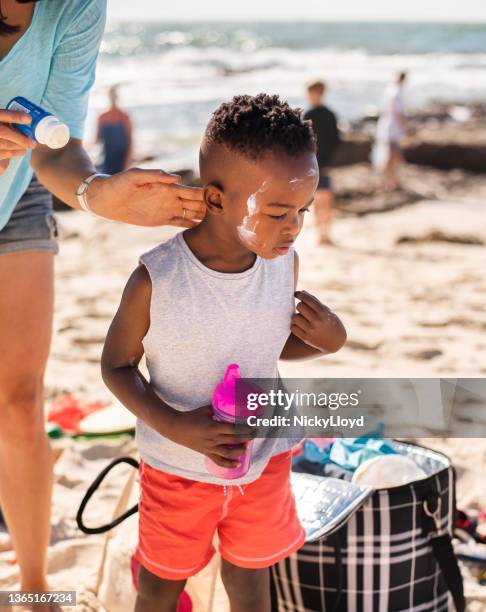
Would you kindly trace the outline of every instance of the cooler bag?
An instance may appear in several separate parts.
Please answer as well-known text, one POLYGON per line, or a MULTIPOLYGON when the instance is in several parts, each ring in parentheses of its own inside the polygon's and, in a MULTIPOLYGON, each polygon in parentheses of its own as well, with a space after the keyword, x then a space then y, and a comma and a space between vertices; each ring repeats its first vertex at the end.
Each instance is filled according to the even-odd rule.
POLYGON ((301 549, 272 568, 272 612, 397 612, 402 611, 427 612, 464 611, 465 607, 461 574, 451 544, 455 514, 455 474, 449 459, 444 455, 424 447, 402 442, 392 442, 396 450, 411 457, 427 474, 426 478, 392 488, 376 489, 358 486, 346 481, 302 473, 292 473, 292 484, 300 518, 306 529, 308 539, 301 549))

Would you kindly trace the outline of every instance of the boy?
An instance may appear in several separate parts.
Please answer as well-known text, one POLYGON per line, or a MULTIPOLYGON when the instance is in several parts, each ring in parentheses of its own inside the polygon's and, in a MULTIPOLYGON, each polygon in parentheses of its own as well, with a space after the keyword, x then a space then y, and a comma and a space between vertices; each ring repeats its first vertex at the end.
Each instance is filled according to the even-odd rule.
POLYGON ((309 84, 307 90, 309 103, 311 107, 304 115, 304 120, 311 120, 317 143, 317 157, 320 173, 319 183, 315 201, 315 211, 320 244, 333 244, 330 235, 330 228, 332 212, 333 196, 331 181, 329 174, 329 167, 332 157, 340 142, 340 136, 335 115, 323 102, 326 89, 325 83, 321 81, 316 81, 309 84))
POLYGON ((239 363, 244 377, 276 378, 278 359, 304 359, 336 351, 345 343, 345 331, 338 317, 307 292, 296 292, 300 302, 295 313, 294 293, 299 263, 292 247, 313 200, 318 178, 314 138, 310 124, 302 121, 299 110, 294 110, 274 96, 261 94, 255 97, 238 96, 218 108, 208 126, 200 149, 200 168, 207 214, 201 223, 141 256, 141 263, 129 280, 107 338, 102 359, 103 378, 110 389, 138 418, 137 439, 141 456, 141 487, 139 544, 136 555, 141 565, 136 612, 174 611, 187 578, 201 570, 213 556, 212 539, 217 529, 222 557, 222 578, 234 612, 267 612, 270 608, 269 567, 302 546, 306 535, 297 518, 289 481, 291 451, 296 439, 270 438, 254 440, 251 467, 244 477, 229 482, 212 475, 205 469, 205 455, 223 467, 233 467, 255 432, 212 420, 211 393, 231 362, 239 363), (151 383, 142 376, 137 366, 145 351, 151 383))

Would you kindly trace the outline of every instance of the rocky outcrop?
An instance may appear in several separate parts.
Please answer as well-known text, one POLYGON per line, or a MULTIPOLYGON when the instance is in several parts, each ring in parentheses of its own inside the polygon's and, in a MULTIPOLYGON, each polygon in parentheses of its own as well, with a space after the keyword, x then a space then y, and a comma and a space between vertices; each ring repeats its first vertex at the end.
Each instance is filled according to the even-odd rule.
POLYGON ((404 149, 404 155, 407 162, 415 164, 429 166, 446 170, 461 169, 473 172, 486 173, 486 127, 474 124, 469 126, 455 125, 445 125, 437 129, 429 129, 421 130, 406 142, 404 149))
MULTIPOLYGON (((486 127, 467 127, 460 125, 447 125, 433 129, 420 129, 415 134, 404 141, 403 153, 406 161, 412 164, 428 166, 444 170, 459 169, 479 173, 486 172, 486 127)), ((373 138, 370 134, 351 132, 344 135, 343 140, 333 160, 332 167, 340 167, 369 161, 373 144, 373 138)))
POLYGON ((344 134, 342 141, 334 156, 332 164, 333 167, 338 167, 351 165, 368 161, 370 158, 372 147, 372 137, 368 134, 361 132, 349 132, 344 134))

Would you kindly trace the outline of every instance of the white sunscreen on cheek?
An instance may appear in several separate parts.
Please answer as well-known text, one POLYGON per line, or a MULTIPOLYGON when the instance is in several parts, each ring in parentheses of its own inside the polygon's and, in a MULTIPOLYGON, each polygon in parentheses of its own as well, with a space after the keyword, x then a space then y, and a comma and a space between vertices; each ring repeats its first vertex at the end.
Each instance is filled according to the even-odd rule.
POLYGON ((241 239, 246 242, 255 247, 257 246, 266 247, 265 243, 259 243, 256 232, 258 224, 258 219, 255 217, 258 210, 258 198, 259 194, 264 193, 268 188, 267 180, 265 180, 257 191, 250 195, 247 200, 247 214, 243 219, 241 224, 236 228, 241 239))

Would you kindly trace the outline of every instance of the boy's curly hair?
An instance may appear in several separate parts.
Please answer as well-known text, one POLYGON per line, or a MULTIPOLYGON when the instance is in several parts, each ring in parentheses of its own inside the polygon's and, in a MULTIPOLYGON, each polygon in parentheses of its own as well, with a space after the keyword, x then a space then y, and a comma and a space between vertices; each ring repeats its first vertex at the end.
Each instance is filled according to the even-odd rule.
POLYGON ((245 157, 252 159, 258 159, 268 152, 277 152, 292 156, 307 152, 315 152, 316 142, 310 121, 305 121, 301 119, 302 110, 292 108, 277 95, 270 95, 261 93, 255 96, 245 95, 234 96, 231 101, 223 103, 213 114, 205 132, 205 140, 208 145, 215 144, 221 144, 245 157))

